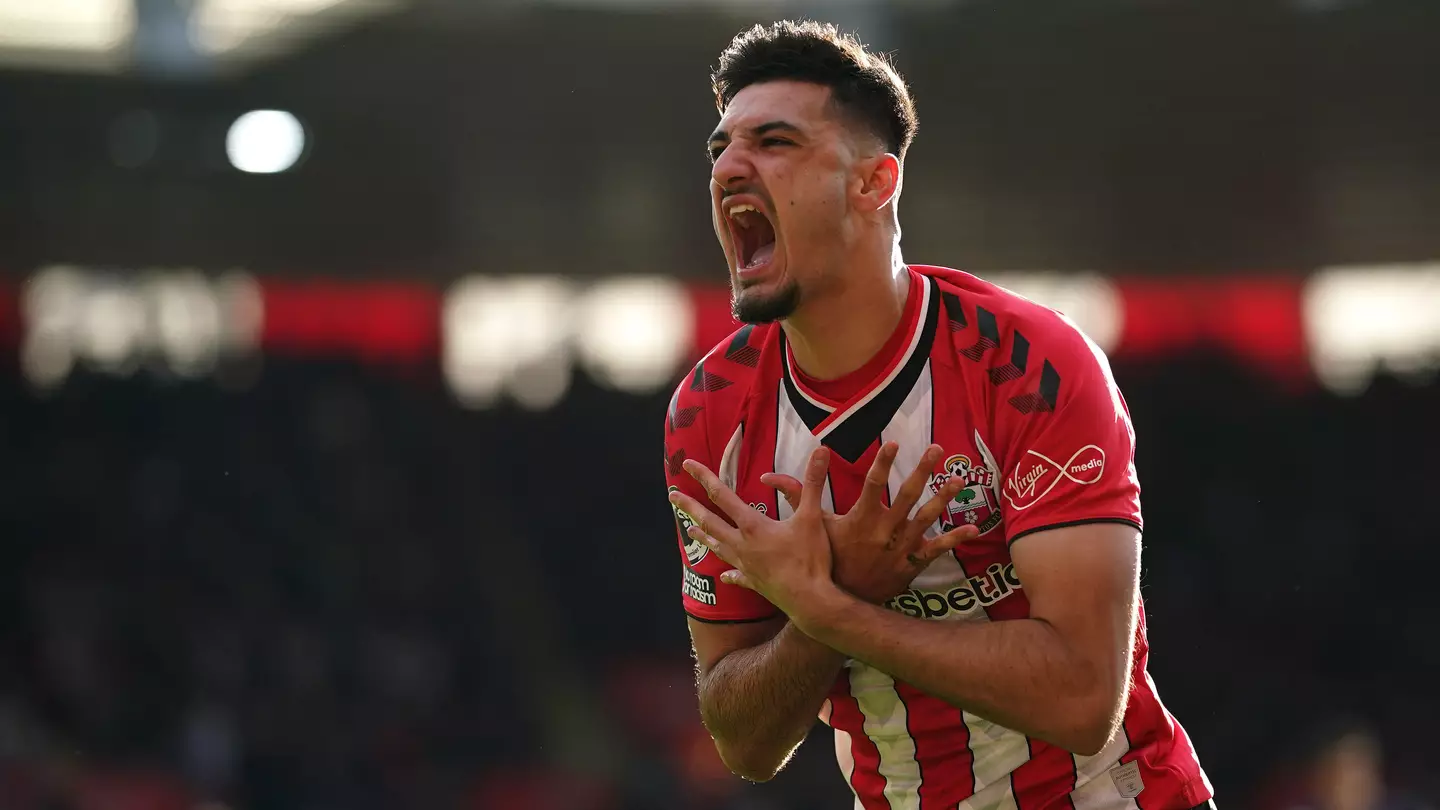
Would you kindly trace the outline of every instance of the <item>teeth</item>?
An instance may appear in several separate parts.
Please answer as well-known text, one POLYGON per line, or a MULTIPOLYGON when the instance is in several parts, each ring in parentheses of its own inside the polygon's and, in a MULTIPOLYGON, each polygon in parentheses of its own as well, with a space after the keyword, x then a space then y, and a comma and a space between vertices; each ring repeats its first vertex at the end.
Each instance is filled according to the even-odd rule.
POLYGON ((729 216, 734 217, 745 212, 754 212, 758 213, 758 209, 755 206, 747 204, 742 204, 730 208, 728 212, 729 216))

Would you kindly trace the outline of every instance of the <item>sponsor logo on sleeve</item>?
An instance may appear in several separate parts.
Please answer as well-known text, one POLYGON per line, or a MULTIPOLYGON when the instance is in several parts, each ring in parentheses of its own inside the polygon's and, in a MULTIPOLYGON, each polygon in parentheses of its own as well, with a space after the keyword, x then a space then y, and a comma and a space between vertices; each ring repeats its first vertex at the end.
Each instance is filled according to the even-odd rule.
POLYGON ((1105 469, 1106 455, 1102 448, 1092 444, 1079 448, 1064 464, 1033 450, 1029 450, 1004 483, 1003 495, 1014 510, 1024 510, 1033 506, 1047 495, 1064 480, 1085 487, 1101 481, 1105 469))
POLYGON ((683 578, 682 591, 685 596, 699 603, 709 606, 716 606, 715 582, 713 577, 700 574, 687 567, 682 567, 683 578))
MULTIPOLYGON (((688 565, 695 566, 705 558, 709 551, 708 547, 690 537, 688 531, 695 523, 694 519, 677 505, 672 505, 678 531, 685 544, 684 549, 688 565)), ((671 486, 667 491, 672 492, 678 491, 679 487, 671 486)))

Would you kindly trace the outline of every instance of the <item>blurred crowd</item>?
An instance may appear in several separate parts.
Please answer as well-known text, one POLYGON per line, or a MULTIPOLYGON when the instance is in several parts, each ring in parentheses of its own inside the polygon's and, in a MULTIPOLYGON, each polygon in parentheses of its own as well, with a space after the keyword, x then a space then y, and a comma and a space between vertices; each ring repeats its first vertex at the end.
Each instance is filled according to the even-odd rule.
MULTIPOLYGON (((0 810, 342 810, 526 808, 530 810, 816 810, 849 806, 827 734, 813 735, 789 770, 767 787, 746 786, 723 771, 697 719, 672 522, 662 494, 660 437, 667 392, 644 400, 601 391, 583 382, 552 412, 464 411, 452 403, 435 370, 361 368, 347 363, 272 359, 246 388, 142 375, 123 380, 79 374, 58 391, 35 393, 9 368, 0 379, 0 810)), ((1429 592, 1440 484, 1440 387, 1381 379, 1358 399, 1278 386, 1214 357, 1190 357, 1161 366, 1116 369, 1136 420, 1147 527, 1144 581, 1156 679, 1165 700, 1194 737, 1224 810, 1419 810, 1440 794, 1433 729, 1440 723, 1440 605, 1429 592)))

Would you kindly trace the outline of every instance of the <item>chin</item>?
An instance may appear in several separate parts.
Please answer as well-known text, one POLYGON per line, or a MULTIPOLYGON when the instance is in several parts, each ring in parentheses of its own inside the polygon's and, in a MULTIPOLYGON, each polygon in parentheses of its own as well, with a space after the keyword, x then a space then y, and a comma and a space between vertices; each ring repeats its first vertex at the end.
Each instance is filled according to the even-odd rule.
POLYGON ((799 285, 788 281, 777 288, 766 290, 764 284, 758 284, 749 288, 735 290, 732 299, 732 313, 738 321, 748 324, 765 324, 779 321, 791 316, 798 307, 800 300, 799 285))

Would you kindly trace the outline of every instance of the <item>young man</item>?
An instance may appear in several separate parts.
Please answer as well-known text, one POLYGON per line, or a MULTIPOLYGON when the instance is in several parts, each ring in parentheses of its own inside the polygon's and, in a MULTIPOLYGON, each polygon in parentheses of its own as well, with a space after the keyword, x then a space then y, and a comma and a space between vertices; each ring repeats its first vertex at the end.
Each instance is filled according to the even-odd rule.
POLYGON ((962 272, 902 261, 897 214, 905 154, 917 124, 904 82, 887 62, 828 25, 785 22, 741 33, 724 52, 712 80, 722 120, 710 139, 712 219, 730 267, 735 313, 747 325, 711 352, 678 387, 666 419, 666 467, 684 561, 682 592, 697 660, 700 711, 724 761, 739 775, 761 782, 777 773, 818 717, 833 728, 841 770, 865 810, 955 808, 1186 810, 1210 803, 1212 791, 1184 732, 1162 706, 1145 669, 1148 648, 1138 591, 1141 516, 1130 419, 1103 355, 1065 317, 962 272))

